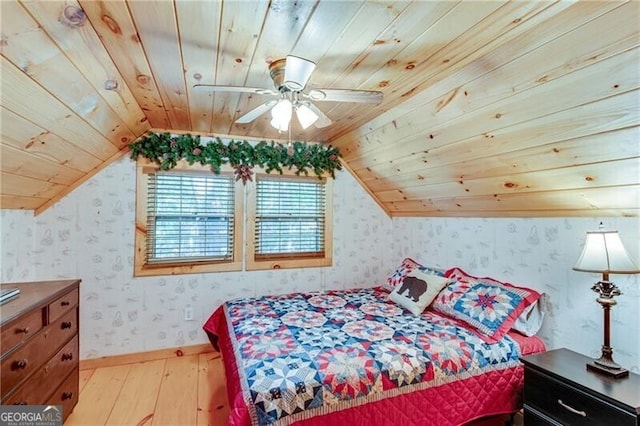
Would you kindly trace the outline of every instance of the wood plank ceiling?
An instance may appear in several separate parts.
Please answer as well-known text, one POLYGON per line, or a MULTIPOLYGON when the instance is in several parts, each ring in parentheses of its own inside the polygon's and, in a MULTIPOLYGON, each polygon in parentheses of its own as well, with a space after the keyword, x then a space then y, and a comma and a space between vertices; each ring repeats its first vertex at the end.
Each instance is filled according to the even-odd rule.
POLYGON ((309 83, 310 88, 350 88, 383 91, 385 100, 379 105, 326 102, 315 103, 334 123, 327 128, 302 130, 294 121, 292 139, 325 142, 340 147, 346 165, 389 215, 506 217, 511 216, 640 216, 640 42, 638 1, 549 2, 465 1, 157 1, 1 1, 1 206, 5 209, 32 209, 39 213, 126 152, 128 143, 150 130, 184 132, 255 139, 287 139, 269 125, 269 113, 248 124, 234 124, 234 120, 266 100, 259 95, 199 91, 192 88, 197 83, 273 88, 267 64, 290 53, 318 63, 309 83))

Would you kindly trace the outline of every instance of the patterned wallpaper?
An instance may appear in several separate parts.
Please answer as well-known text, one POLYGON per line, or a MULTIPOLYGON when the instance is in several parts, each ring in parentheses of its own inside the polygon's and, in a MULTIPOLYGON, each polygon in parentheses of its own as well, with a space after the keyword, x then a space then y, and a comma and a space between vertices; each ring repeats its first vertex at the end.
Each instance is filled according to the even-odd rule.
POLYGON ((35 221, 33 211, 11 210, 7 210, 1 209, 0 214, 0 282, 7 282, 30 281, 35 277, 33 261, 31 255, 34 248, 35 234, 35 221))
MULTIPOLYGON (((135 163, 123 157, 36 218, 29 212, 6 210, 0 211, 1 251, 1 277, 2 282, 81 277, 81 357, 86 358, 151 350, 207 342, 200 326, 214 309, 225 300, 236 297, 333 288, 345 288, 378 284, 407 256, 432 266, 444 267, 458 266, 474 275, 487 276, 531 287, 547 294, 547 316, 540 334, 550 348, 565 347, 593 356, 598 355, 602 340, 602 311, 590 289, 600 276, 571 270, 580 253, 586 230, 597 230, 600 219, 585 218, 489 219, 459 218, 388 218, 347 172, 339 172, 334 187, 334 266, 327 268, 318 268, 137 278, 132 276, 135 175, 135 163), (188 304, 194 309, 195 321, 183 321, 183 310, 188 304)), ((615 359, 626 367, 640 373, 640 281, 638 275, 611 275, 623 292, 612 312, 612 343, 615 359)), ((640 227, 637 218, 603 218, 608 229, 617 229, 635 260, 639 258, 640 227)))
POLYGON ((385 256, 390 243, 392 222, 387 216, 346 171, 339 172, 334 185, 333 246, 333 267, 133 278, 135 199, 135 163, 124 157, 107 168, 35 219, 32 212, 2 210, 0 214, 2 234, 2 281, 44 280, 62 278, 81 278, 81 306, 80 349, 82 359, 208 342, 201 326, 215 308, 228 299, 248 296, 324 289, 369 286, 386 273, 385 256), (188 304, 194 309, 194 321, 183 321, 183 311, 188 304))
MULTIPOLYGON (((589 356, 599 356, 602 343, 603 317, 602 308, 595 300, 597 295, 589 288, 603 277, 599 274, 579 272, 571 270, 580 255, 587 231, 598 230, 598 224, 602 219, 606 229, 618 230, 625 246, 637 264, 640 257, 640 224, 637 218, 546 218, 524 219, 424 218, 402 218, 393 220, 393 236, 392 251, 398 264, 404 256, 414 257, 423 264, 442 267, 458 266, 472 275, 489 276, 518 285, 530 287, 546 294, 546 316, 540 334, 549 349, 565 347, 589 356)), ((627 368, 640 374, 640 275, 611 275, 609 279, 619 286, 624 294, 616 298, 618 304, 611 310, 611 344, 614 349, 614 359, 627 368)))

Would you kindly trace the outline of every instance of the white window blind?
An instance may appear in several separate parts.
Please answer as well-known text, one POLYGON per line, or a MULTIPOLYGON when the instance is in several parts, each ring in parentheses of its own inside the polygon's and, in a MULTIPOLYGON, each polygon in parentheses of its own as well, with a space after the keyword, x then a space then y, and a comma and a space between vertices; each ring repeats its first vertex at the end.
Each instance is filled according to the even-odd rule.
POLYGON ((176 263, 206 261, 227 261, 233 259, 234 201, 234 182, 232 176, 220 176, 207 174, 185 173, 152 173, 148 177, 148 197, 146 262, 150 264, 159 263, 176 263))
POLYGON ((258 178, 256 184, 256 201, 255 236, 256 258, 287 257, 303 256, 308 257, 319 257, 324 256, 325 208, 325 185, 323 181, 317 180, 297 180, 278 178, 258 178))

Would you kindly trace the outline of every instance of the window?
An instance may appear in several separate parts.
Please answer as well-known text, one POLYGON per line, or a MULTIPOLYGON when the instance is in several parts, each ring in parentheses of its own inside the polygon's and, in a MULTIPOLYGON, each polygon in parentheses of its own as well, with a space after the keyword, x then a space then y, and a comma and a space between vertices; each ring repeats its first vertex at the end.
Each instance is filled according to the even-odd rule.
POLYGON ((242 192, 237 194, 237 185, 232 174, 215 175, 208 170, 202 172, 184 171, 161 172, 157 170, 147 168, 139 172, 138 193, 142 189, 146 195, 138 200, 138 213, 144 209, 143 215, 137 213, 135 275, 149 275, 236 270, 241 270, 241 228, 242 192))
POLYGON ((285 267, 318 266, 326 266, 331 264, 330 222, 331 218, 329 213, 327 192, 331 190, 331 182, 324 179, 282 176, 258 175, 256 178, 254 196, 249 198, 250 214, 249 228, 250 243, 248 244, 247 269, 267 269, 285 267))
POLYGON ((233 177, 229 176, 203 175, 191 173, 155 173, 148 176, 149 197, 148 201, 146 263, 151 264, 157 263, 194 262, 205 260, 214 260, 227 261, 233 259, 234 197, 233 177))
POLYGON ((328 266, 332 264, 331 216, 333 180, 296 176, 286 170, 284 175, 269 175, 255 169, 254 181, 246 184, 236 180, 230 167, 223 168, 223 173, 217 176, 207 167, 180 162, 178 166, 170 171, 160 171, 154 163, 140 159, 137 168, 137 185, 134 276, 145 276, 242 270, 244 260, 246 270, 328 266))

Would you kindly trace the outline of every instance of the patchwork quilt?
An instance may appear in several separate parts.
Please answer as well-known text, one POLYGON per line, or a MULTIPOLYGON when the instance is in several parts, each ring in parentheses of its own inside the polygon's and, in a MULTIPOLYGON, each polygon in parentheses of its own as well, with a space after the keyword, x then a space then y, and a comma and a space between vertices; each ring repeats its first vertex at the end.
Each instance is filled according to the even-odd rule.
MULTIPOLYGON (((382 401, 418 393, 437 388, 440 395, 446 395, 447 384, 468 382, 481 389, 498 376, 516 374, 515 385, 507 386, 502 382, 503 392, 519 393, 517 387, 521 386, 520 345, 510 334, 494 344, 486 343, 462 323, 439 313, 428 310, 420 316, 413 315, 388 299, 388 291, 381 287, 351 290, 238 299, 226 303, 213 314, 204 328, 221 347, 227 376, 229 399, 232 404, 230 424, 247 424, 260 425, 287 424, 348 411, 356 407, 374 406, 385 407, 382 401)), ((512 406, 494 408, 499 412, 507 412, 519 408, 512 406)), ((508 404, 517 404, 519 396, 507 395, 508 404)), ((467 419, 475 418, 475 411, 461 414, 467 419)), ((459 398, 457 389, 450 397, 459 398)), ((540 342, 536 349, 544 349, 540 342)))

